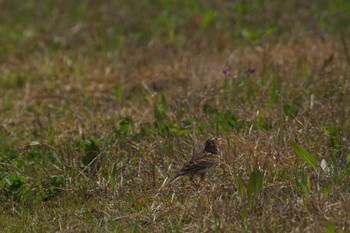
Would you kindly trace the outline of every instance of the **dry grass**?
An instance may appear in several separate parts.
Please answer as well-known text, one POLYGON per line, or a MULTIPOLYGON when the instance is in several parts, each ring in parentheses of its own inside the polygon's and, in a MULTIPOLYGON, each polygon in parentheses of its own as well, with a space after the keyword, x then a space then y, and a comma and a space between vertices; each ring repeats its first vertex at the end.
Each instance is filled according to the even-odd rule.
MULTIPOLYGON (((99 48, 104 40, 93 42, 101 27, 91 23, 91 18, 83 19, 64 36, 58 38, 59 48, 52 48, 50 30, 33 45, 31 40, 17 41, 19 47, 31 44, 22 51, 7 47, 7 56, 0 65, 0 198, 1 202, 0 227, 5 232, 169 232, 324 232, 350 232, 349 166, 350 148, 350 86, 348 52, 344 44, 350 44, 337 33, 305 30, 291 35, 287 33, 244 43, 237 39, 230 40, 230 33, 222 31, 226 24, 218 24, 204 32, 196 32, 199 22, 195 15, 178 34, 179 41, 172 41, 161 33, 147 43, 136 46, 131 43, 120 49, 99 48), (206 138, 212 135, 224 138, 223 152, 225 162, 197 187, 184 179, 171 186, 167 183, 191 154, 201 149, 206 138), (324 158, 328 168, 313 168, 299 156, 291 146, 293 140, 314 157, 319 165, 324 158), (221 71, 227 67, 232 75, 226 78, 221 71), (219 34, 218 38, 208 35, 210 30, 219 34), (75 51, 69 47, 81 44, 75 51), (183 38, 193 39, 185 44, 183 38), (255 72, 249 73, 248 68, 254 68, 255 72)), ((88 9, 89 16, 101 18, 96 24, 106 25, 110 22, 107 4, 100 4, 96 15, 88 9)), ((310 19, 298 11, 296 23, 301 25, 310 19)), ((64 34, 60 29, 75 22, 68 20, 57 25, 58 34, 64 34)), ((277 17, 279 7, 273 6, 270 13, 262 17, 277 17)), ((256 18, 241 18, 254 28, 256 18)), ((125 18, 129 8, 126 4, 118 17, 125 18)), ((291 25, 289 19, 282 17, 282 25, 291 25)), ((133 38, 133 28, 127 38, 133 38)), ((134 27, 133 20, 129 19, 130 27, 134 27)), ((147 8, 151 15, 156 13, 147 8)))

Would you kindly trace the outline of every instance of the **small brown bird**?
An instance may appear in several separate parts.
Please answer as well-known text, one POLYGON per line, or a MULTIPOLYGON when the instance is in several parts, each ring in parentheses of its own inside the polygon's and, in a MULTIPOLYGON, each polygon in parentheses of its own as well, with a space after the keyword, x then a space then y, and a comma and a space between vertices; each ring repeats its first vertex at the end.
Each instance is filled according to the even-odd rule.
POLYGON ((186 163, 175 177, 171 183, 173 183, 177 180, 183 176, 188 176, 192 182, 195 175, 200 175, 202 181, 204 178, 206 173, 208 172, 218 165, 219 165, 220 159, 220 154, 218 146, 220 142, 220 139, 216 137, 209 139, 205 142, 205 146, 204 151, 200 153, 195 155, 186 163))

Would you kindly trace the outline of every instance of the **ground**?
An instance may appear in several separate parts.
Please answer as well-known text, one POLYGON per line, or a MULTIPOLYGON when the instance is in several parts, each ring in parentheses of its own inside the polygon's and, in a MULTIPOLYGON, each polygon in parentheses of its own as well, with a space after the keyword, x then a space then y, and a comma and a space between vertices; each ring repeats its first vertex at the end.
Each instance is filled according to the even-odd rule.
POLYGON ((185 0, 139 1, 44 1, 0 1, 2 12, 0 16, 0 198, 0 229, 5 232, 350 232, 350 227, 350 104, 350 5, 347 0, 306 2, 302 1, 189 1, 185 0), (202 181, 190 182, 186 177, 173 184, 168 183, 190 157, 203 149, 205 140, 213 135, 222 138, 222 163, 202 181))

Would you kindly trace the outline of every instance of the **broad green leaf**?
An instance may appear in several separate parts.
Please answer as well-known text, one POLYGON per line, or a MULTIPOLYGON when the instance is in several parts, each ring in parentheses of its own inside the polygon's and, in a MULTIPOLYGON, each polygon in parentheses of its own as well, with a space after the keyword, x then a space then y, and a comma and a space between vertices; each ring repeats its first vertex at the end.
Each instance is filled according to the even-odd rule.
POLYGON ((292 140, 291 145, 296 154, 300 156, 308 165, 314 169, 316 169, 318 165, 314 156, 313 156, 305 150, 299 145, 295 142, 293 141, 292 140))
POLYGON ((249 198, 250 196, 250 198, 254 195, 256 198, 258 195, 262 189, 263 185, 263 175, 261 172, 257 171, 253 171, 250 175, 248 183, 247 192, 249 198))

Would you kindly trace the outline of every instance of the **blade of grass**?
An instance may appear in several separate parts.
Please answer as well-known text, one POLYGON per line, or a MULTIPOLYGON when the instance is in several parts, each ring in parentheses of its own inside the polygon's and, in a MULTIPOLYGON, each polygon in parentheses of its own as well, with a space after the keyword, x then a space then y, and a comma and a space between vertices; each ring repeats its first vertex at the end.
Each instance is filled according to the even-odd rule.
POLYGON ((314 156, 313 156, 305 150, 299 145, 295 142, 293 141, 292 140, 291 145, 295 153, 301 157, 310 167, 316 170, 316 169, 318 165, 314 156))

